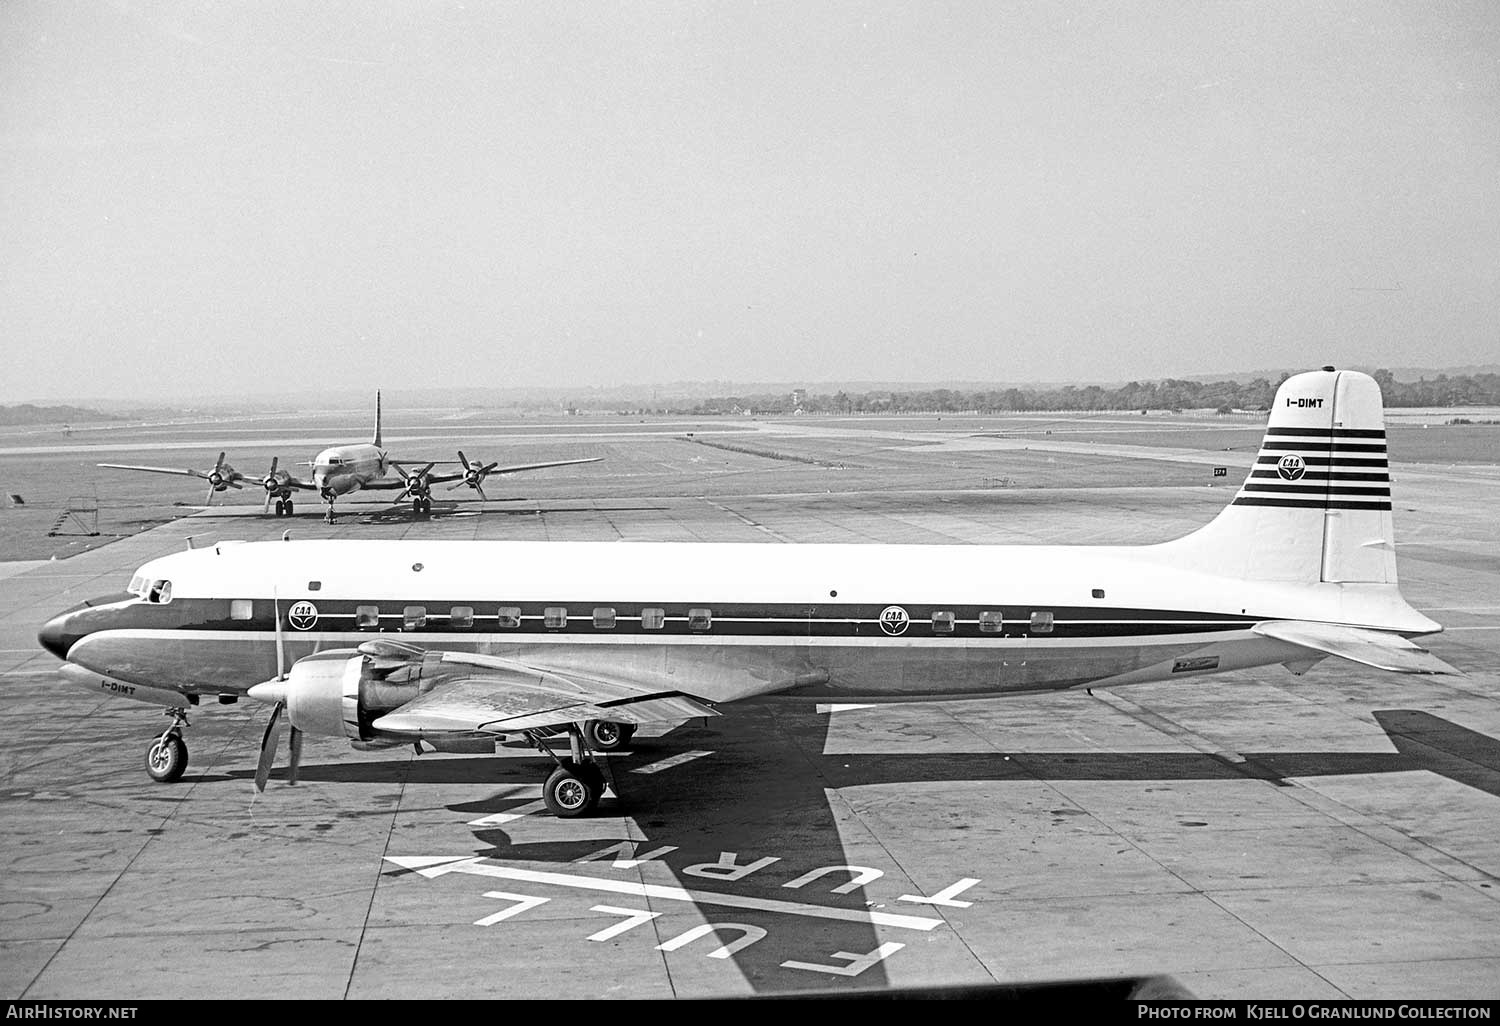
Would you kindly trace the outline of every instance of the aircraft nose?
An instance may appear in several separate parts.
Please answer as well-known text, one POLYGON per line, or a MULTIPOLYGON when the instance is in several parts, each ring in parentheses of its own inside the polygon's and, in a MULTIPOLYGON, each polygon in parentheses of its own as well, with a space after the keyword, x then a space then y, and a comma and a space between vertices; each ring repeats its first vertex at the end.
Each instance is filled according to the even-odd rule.
POLYGON ((42 647, 62 660, 67 661, 68 652, 72 645, 78 638, 78 633, 70 628, 71 610, 54 617, 42 626, 38 633, 38 640, 42 647))

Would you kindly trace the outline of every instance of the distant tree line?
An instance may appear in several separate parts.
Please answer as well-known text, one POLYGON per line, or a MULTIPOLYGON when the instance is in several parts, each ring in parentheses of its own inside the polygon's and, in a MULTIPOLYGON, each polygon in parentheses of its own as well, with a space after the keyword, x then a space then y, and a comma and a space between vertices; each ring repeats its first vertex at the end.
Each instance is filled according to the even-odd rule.
POLYGON ((0 425, 55 424, 65 424, 75 422, 116 421, 124 418, 92 410, 70 406, 38 406, 31 404, 22 404, 14 406, 0 406, 0 425))
MULTIPOLYGON (((1012 388, 988 390, 935 389, 912 391, 874 391, 862 393, 807 394, 795 405, 791 394, 714 397, 670 412, 699 415, 758 413, 768 414, 803 413, 850 414, 1083 411, 1213 409, 1223 412, 1268 410, 1278 387, 1291 374, 1284 374, 1274 383, 1262 377, 1246 382, 1226 381, 1202 382, 1167 378, 1156 382, 1132 381, 1113 389, 1095 385, 1037 389, 1012 388)), ((1500 374, 1446 375, 1399 383, 1388 369, 1374 371, 1387 407, 1500 405, 1500 374)))

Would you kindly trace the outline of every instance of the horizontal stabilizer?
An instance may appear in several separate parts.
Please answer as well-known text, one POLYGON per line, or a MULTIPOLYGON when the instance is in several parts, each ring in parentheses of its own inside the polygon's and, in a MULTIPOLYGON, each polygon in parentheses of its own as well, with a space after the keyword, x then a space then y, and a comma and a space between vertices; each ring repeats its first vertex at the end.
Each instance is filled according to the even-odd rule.
POLYGON ((1257 634, 1387 671, 1402 673, 1463 675, 1459 671, 1409 640, 1393 632, 1308 621, 1266 621, 1251 628, 1257 634))

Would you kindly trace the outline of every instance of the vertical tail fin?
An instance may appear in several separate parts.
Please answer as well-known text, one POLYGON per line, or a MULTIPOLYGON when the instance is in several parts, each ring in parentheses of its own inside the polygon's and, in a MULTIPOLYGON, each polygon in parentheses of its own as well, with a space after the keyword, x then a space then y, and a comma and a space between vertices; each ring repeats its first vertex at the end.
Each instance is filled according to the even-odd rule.
POLYGON ((374 434, 372 443, 379 448, 382 444, 381 421, 381 395, 379 390, 377 390, 377 403, 374 434))
POLYGON ((1245 580, 1315 583, 1397 583, 1382 397, 1377 383, 1365 373, 1324 369, 1290 377, 1276 393, 1263 443, 1249 474, 1232 503, 1202 530, 1166 545, 1174 559, 1186 559, 1205 571, 1245 580))

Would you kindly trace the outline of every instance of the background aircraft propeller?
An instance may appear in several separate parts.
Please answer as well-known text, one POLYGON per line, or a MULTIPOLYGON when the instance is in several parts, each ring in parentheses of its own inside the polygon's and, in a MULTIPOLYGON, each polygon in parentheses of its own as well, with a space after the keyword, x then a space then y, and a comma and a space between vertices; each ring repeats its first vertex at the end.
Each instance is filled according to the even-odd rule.
POLYGON ((284 471, 278 472, 279 457, 273 456, 268 472, 261 478, 261 483, 266 493, 264 512, 269 513, 272 500, 285 489, 291 475, 284 471))
POLYGON ((398 464, 394 465, 397 472, 406 484, 405 488, 395 500, 399 502, 410 496, 416 495, 423 496, 430 490, 427 477, 435 464, 431 462, 415 473, 409 473, 398 464))
POLYGON ((493 462, 486 465, 472 464, 460 449, 457 454, 464 468, 464 476, 462 480, 451 486, 449 490, 465 486, 472 488, 478 493, 482 500, 487 501, 487 497, 480 486, 484 478, 498 466, 498 462, 493 462))
POLYGON ((230 487, 238 489, 242 487, 239 480, 243 477, 230 465, 225 460, 226 453, 221 451, 212 470, 206 473, 196 472, 196 476, 200 476, 208 482, 209 486, 205 504, 210 504, 215 492, 223 491, 230 487))

